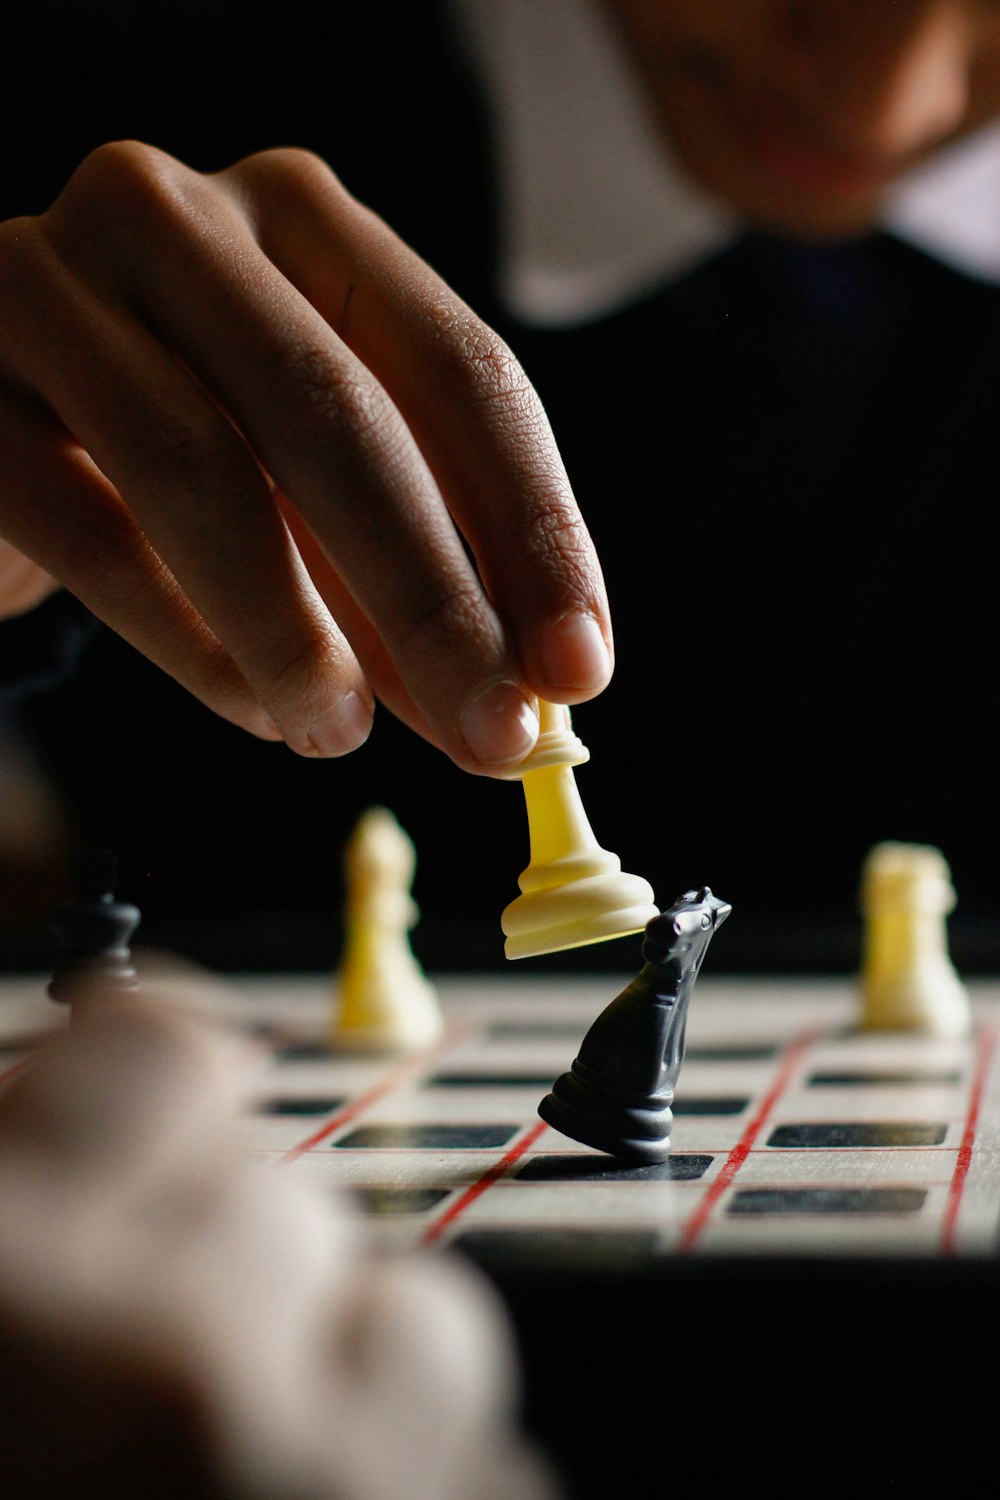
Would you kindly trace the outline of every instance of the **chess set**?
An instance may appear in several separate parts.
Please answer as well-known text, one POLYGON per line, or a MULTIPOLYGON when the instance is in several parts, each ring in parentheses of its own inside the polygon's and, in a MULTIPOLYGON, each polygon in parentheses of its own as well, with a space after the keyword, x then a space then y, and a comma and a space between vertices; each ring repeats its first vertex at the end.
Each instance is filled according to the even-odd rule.
MULTIPOLYGON (((370 809, 347 850, 346 943, 336 975, 182 975, 198 1008, 256 1042, 260 1066, 244 1126, 246 1149, 279 1171, 303 1174, 364 1222, 375 1248, 465 1255, 493 1280, 510 1308, 527 1370, 529 1419, 571 1467, 579 1460, 578 1410, 589 1398, 588 1360, 603 1351, 647 1382, 668 1345, 699 1381, 715 1381, 720 1346, 753 1347, 759 1384, 742 1402, 757 1411, 781 1365, 823 1359, 808 1388, 828 1400, 844 1366, 843 1339, 866 1340, 874 1323, 893 1328, 893 1370, 949 1348, 955 1329, 969 1331, 996 1294, 1000 1197, 1000 983, 961 980, 948 957, 945 920, 955 897, 943 855, 924 846, 889 843, 873 849, 862 878, 866 917, 864 964, 857 977, 817 980, 699 977, 702 959, 729 906, 706 890, 684 893, 668 911, 649 910, 645 892, 592 837, 564 759, 568 720, 549 727, 563 742, 540 771, 545 796, 526 785, 533 858, 502 924, 516 953, 570 946, 588 912, 628 909, 622 976, 577 974, 425 975, 410 947, 414 850, 389 811, 370 809), (584 887, 582 905, 551 884, 551 868, 568 866, 584 887)), ((62 957, 50 979, 28 976, 3 981, 0 1081, 17 1074, 44 1033, 66 1021, 80 982, 143 991, 143 954, 128 947, 140 913, 112 895, 113 863, 94 855, 81 862, 77 895, 62 914, 62 957)), ((608 1420, 627 1421, 628 1382, 601 1396, 608 1420)), ((784 1389, 782 1401, 806 1421, 807 1394, 784 1389)))
POLYGON ((857 1031, 857 996, 848 982, 702 980, 690 1013, 686 1057, 674 1100, 670 1154, 651 1165, 622 1159, 575 1141, 541 1119, 538 1110, 606 1001, 606 981, 505 981, 450 976, 438 982, 445 1028, 436 1043, 399 1059, 331 1052, 324 1026, 331 1006, 328 984, 299 976, 281 981, 246 979, 235 986, 232 1020, 262 1038, 269 1052, 247 1128, 247 1146, 276 1165, 349 1193, 377 1237, 395 1245, 456 1245, 496 1264, 532 1255, 565 1262, 591 1257, 624 1267, 661 1256, 763 1253, 907 1254, 948 1257, 994 1253, 1000 1219, 1000 1061, 996 1048, 1000 985, 973 991, 974 1030, 967 1038, 857 1031))
MULTIPOLYGON (((500 1267, 535 1260, 621 1265, 722 1254, 910 1255, 927 1259, 992 1256, 1000 1235, 1000 984, 963 984, 948 955, 946 919, 955 899, 945 858, 927 846, 885 843, 872 850, 862 876, 865 952, 857 980, 697 980, 711 940, 730 907, 707 889, 685 892, 664 912, 652 903, 652 891, 597 844, 579 800, 571 768, 587 757, 565 710, 543 705, 542 735, 522 775, 531 833, 531 862, 501 920, 511 956, 549 952, 625 932, 642 964, 635 976, 527 974, 427 977, 413 952, 415 850, 390 811, 374 807, 363 815, 345 852, 345 943, 336 975, 190 976, 191 993, 215 1018, 257 1038, 262 1057, 259 1089, 246 1128, 248 1150, 347 1194, 376 1237, 394 1244, 457 1246, 500 1267)), ((130 945, 141 913, 116 897, 114 855, 97 849, 77 859, 74 896, 52 915, 59 951, 50 980, 8 979, 4 985, 0 1078, 89 991, 142 992, 130 945)))

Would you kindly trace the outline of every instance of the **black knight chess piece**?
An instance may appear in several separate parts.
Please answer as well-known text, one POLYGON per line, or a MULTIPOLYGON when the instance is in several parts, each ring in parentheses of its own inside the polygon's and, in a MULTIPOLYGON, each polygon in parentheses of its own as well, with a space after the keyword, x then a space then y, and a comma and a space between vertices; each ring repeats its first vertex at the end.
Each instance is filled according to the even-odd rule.
POLYGON ((713 933, 732 910, 706 887, 681 894, 673 906, 648 922, 642 947, 643 969, 592 1024, 569 1071, 559 1077, 537 1111, 546 1122, 565 1135, 617 1157, 644 1164, 663 1162, 669 1155, 673 1095, 683 1059, 688 1002, 713 933))
POLYGON ((58 952, 48 993, 51 999, 72 1004, 88 993, 132 993, 139 989, 138 977, 132 962, 129 944, 141 918, 138 907, 116 899, 117 861, 111 850, 89 847, 78 852, 71 869, 72 897, 53 911, 49 921, 58 941, 58 952))

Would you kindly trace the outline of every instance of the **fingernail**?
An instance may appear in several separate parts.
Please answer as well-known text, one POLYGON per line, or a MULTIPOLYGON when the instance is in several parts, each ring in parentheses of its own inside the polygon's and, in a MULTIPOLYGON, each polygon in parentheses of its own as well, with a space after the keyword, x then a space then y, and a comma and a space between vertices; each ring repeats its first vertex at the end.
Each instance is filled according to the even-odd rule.
POLYGON ((349 692, 330 710, 309 729, 308 740, 311 753, 318 756, 331 757, 344 755, 359 747, 369 736, 372 723, 372 714, 370 708, 356 692, 349 692))
POLYGON ((514 683, 501 680, 484 689, 467 704, 460 717, 461 733, 466 745, 477 761, 484 765, 515 763, 529 753, 537 741, 539 729, 537 711, 514 683))
POLYGON ((569 612, 549 626, 542 639, 540 663, 546 683, 554 688, 595 691, 605 686, 612 676, 613 662, 600 626, 593 616, 577 612, 569 612))

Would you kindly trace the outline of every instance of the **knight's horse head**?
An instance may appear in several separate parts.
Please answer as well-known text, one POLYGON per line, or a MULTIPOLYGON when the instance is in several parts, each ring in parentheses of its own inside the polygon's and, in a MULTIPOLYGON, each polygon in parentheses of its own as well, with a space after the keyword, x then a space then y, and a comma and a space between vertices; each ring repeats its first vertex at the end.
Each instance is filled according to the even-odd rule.
POLYGON ((715 930, 731 912, 731 905, 715 896, 709 886, 685 891, 672 905, 650 920, 645 929, 643 956, 646 961, 663 964, 673 960, 685 959, 684 967, 692 963, 697 967, 715 930))

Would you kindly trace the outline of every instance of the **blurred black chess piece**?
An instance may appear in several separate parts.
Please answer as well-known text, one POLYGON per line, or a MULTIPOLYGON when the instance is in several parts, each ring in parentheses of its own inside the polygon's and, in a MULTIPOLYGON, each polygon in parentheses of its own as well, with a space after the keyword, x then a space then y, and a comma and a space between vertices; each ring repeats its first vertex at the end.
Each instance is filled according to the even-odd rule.
POLYGON ((59 943, 48 995, 59 1002, 72 1003, 86 991, 124 993, 138 991, 139 983, 128 946, 141 918, 138 907, 116 900, 117 860, 112 850, 88 846, 77 853, 71 865, 72 893, 70 899, 54 908, 49 921, 59 943))
POLYGON ((586 1035, 570 1071, 561 1075, 538 1107, 541 1117, 562 1134, 615 1156, 643 1164, 663 1162, 669 1155, 673 1095, 683 1059, 688 1002, 713 932, 729 914, 732 908, 705 887, 688 891, 646 925, 642 948, 643 968, 620 995, 601 1013, 586 1035))

